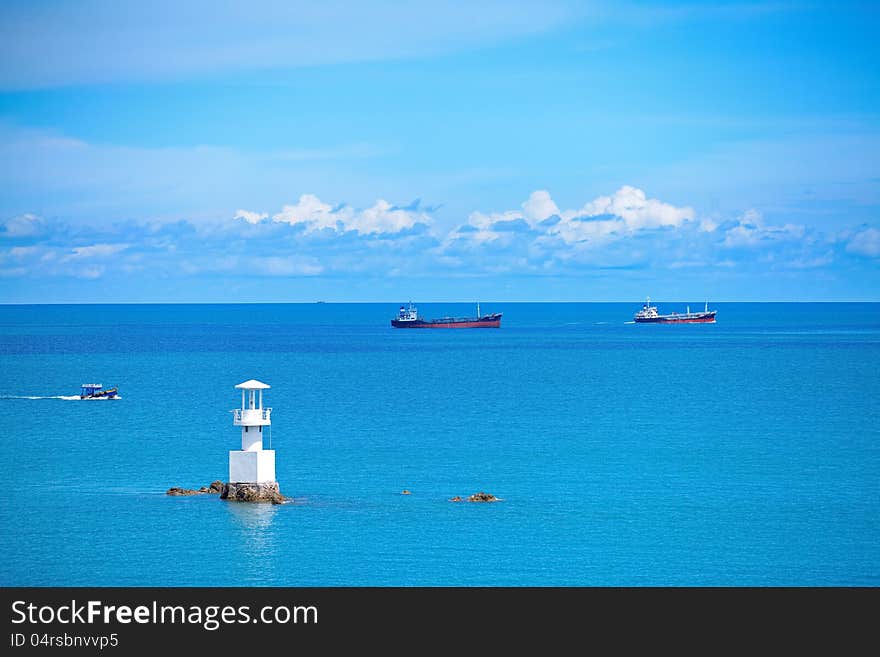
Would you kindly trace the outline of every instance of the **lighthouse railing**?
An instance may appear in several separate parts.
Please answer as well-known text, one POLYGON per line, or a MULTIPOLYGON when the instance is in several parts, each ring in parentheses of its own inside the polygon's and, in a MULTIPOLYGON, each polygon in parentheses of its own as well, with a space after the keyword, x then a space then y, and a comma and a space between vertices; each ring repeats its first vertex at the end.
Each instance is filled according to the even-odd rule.
POLYGON ((234 423, 243 424, 266 422, 271 422, 271 407, 259 409, 232 409, 234 423))

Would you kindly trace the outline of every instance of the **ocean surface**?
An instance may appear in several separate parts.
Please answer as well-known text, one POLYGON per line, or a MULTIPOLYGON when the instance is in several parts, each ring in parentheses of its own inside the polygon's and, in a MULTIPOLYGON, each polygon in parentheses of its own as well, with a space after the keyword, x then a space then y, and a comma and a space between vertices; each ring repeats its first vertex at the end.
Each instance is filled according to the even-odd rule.
MULTIPOLYGON (((629 322, 640 304, 482 303, 483 312, 504 312, 501 329, 413 331, 389 327, 399 304, 140 305, 0 306, 0 426, 2 481, 0 500, 0 586, 572 586, 880 586, 880 304, 719 304, 716 325, 636 325, 629 322), (229 503, 213 495, 170 497, 169 486, 196 488, 227 477, 228 451, 241 445, 230 411, 241 404, 235 384, 253 378, 266 382, 265 405, 273 407, 271 439, 281 491, 294 501, 283 505, 229 503), (120 387, 119 401, 80 401, 79 386, 87 381, 120 387), (489 504, 448 501, 482 490, 503 499, 489 504)), ((426 317, 473 314, 473 304, 421 304, 426 317)), ((687 302, 659 301, 660 311, 683 310, 687 302)))

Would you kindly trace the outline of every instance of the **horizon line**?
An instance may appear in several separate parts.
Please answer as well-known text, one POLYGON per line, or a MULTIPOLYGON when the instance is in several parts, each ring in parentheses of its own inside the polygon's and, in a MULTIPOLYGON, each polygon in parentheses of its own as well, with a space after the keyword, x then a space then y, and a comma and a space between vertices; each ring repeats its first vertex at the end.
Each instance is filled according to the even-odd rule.
MULTIPOLYGON (((236 302, 196 301, 135 301, 129 302, 117 301, 43 302, 0 302, 0 306, 75 306, 120 305, 134 306, 145 305, 398 305, 401 301, 329 301, 317 300, 315 301, 240 301, 236 302)), ((880 303, 880 299, 876 300, 844 299, 831 301, 827 300, 732 300, 707 302, 720 304, 743 303, 775 303, 808 304, 825 303, 829 304, 858 303, 873 304, 880 303)), ((539 301, 530 300, 508 301, 496 301, 490 300, 478 302, 482 304, 624 304, 631 305, 642 301, 539 301)), ((428 304, 453 304, 478 303, 470 301, 442 301, 431 300, 416 302, 428 304)), ((653 300, 657 303, 695 303, 687 300, 653 300)))

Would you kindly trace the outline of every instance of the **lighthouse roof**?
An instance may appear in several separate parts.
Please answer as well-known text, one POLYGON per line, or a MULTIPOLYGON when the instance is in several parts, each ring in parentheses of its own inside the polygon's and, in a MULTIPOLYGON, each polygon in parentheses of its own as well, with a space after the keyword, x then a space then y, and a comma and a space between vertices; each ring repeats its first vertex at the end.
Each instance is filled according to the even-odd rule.
POLYGON ((233 386, 237 389, 269 389, 271 386, 257 380, 252 379, 239 384, 233 386))

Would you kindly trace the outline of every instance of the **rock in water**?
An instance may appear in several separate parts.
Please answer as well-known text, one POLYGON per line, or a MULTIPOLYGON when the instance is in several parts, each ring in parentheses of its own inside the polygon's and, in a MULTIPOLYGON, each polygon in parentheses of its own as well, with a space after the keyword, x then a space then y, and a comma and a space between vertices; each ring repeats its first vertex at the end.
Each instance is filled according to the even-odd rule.
POLYGON ((481 492, 473 494, 468 497, 468 502, 492 502, 499 501, 499 498, 489 493, 481 492))
POLYGON ((285 500, 284 496, 280 493, 278 482, 264 483, 242 483, 238 482, 234 483, 224 483, 219 497, 226 500, 244 502, 270 502, 274 504, 282 504, 285 500))
POLYGON ((166 492, 167 495, 176 496, 186 496, 204 494, 218 494, 222 493, 224 483, 218 480, 211 483, 209 487, 203 486, 198 489, 198 490, 179 487, 171 487, 166 492))
POLYGON ((449 501, 454 502, 461 502, 462 500, 461 496, 455 496, 451 498, 450 497, 449 501))
POLYGON ((200 490, 187 489, 179 487, 170 487, 166 492, 167 495, 174 496, 183 496, 196 495, 200 494, 200 490))

